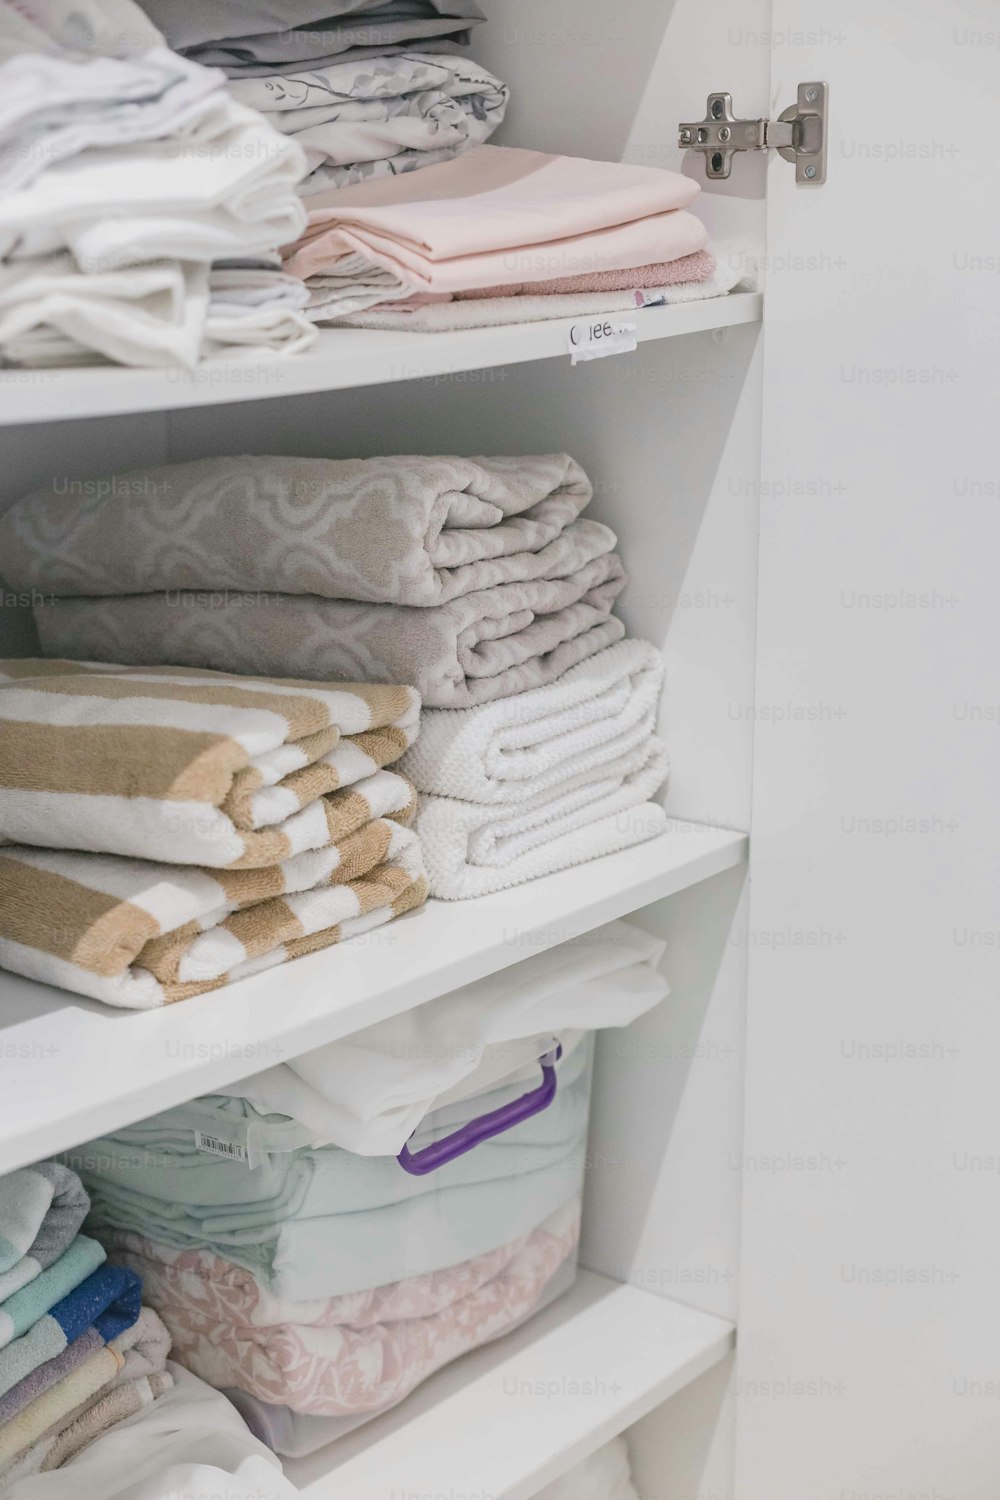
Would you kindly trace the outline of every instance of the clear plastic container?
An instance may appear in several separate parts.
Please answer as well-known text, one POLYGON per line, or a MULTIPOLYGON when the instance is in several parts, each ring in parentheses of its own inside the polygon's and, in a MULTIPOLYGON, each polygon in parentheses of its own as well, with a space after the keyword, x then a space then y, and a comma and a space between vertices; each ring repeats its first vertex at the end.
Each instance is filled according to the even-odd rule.
POLYGON ((304 1144, 302 1127, 280 1116, 258 1114, 244 1098, 220 1095, 200 1099, 67 1154, 93 1196, 89 1228, 105 1241, 111 1257, 143 1275, 145 1300, 157 1309, 172 1334, 174 1358, 237 1401, 254 1431, 284 1455, 306 1454, 398 1402, 435 1369, 521 1324, 572 1284, 576 1269, 592 1068, 593 1032, 548 1039, 536 1067, 439 1107, 426 1117, 397 1156, 362 1156, 334 1146, 304 1144))

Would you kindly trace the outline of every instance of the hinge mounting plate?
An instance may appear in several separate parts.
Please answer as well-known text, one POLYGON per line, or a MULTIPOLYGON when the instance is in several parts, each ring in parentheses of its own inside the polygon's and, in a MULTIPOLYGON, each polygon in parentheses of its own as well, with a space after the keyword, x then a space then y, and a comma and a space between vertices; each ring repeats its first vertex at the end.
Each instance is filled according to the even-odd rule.
POLYGON ((828 87, 825 82, 813 81, 799 84, 796 104, 782 111, 777 120, 736 118, 730 93, 724 92, 709 94, 704 121, 680 123, 678 141, 680 147, 704 153, 707 178, 714 180, 730 177, 733 156, 736 151, 776 149, 783 158, 795 164, 797 184, 820 186, 826 181, 828 87))

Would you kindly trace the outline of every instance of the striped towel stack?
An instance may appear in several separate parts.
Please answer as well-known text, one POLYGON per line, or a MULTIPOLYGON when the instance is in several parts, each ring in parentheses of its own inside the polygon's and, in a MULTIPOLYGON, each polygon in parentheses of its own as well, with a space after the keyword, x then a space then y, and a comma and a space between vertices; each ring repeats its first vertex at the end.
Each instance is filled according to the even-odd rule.
POLYGON ((11 660, 0 666, 0 964, 22 974, 119 1006, 145 1009, 189 997, 367 930, 423 902, 427 890, 419 844, 410 828, 416 799, 409 781, 388 769, 416 738, 420 704, 413 688, 343 684, 330 687, 169 667, 125 668, 56 660, 11 660))

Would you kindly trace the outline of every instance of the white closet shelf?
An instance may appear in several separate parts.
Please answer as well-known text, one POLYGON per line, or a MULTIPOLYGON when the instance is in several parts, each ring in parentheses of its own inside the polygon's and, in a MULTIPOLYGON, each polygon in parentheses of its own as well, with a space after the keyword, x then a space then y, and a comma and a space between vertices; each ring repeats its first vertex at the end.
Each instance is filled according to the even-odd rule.
MULTIPOLYGON (((345 329, 324 329, 310 351, 286 359, 252 360, 233 359, 205 364, 194 372, 102 366, 0 371, 0 426, 231 403, 411 380, 568 355, 568 331, 574 320, 558 319, 545 322, 433 334, 345 329)), ((640 342, 762 321, 763 294, 744 292, 704 301, 643 310, 634 315, 640 342)))
POLYGON ((247 1076, 468 983, 737 865, 746 858, 746 835, 706 825, 671 822, 664 834, 644 844, 507 891, 458 903, 437 902, 347 943, 248 978, 235 986, 153 1011, 120 1011, 0 970, 0 1174, 9 1171, 247 1076))
POLYGON ((401 1406, 308 1458, 284 1461, 286 1474, 309 1500, 398 1500, 402 1497, 484 1496, 494 1500, 525 1500, 720 1361, 734 1344, 733 1325, 670 1300, 583 1270, 573 1290, 520 1330, 440 1371, 401 1406))

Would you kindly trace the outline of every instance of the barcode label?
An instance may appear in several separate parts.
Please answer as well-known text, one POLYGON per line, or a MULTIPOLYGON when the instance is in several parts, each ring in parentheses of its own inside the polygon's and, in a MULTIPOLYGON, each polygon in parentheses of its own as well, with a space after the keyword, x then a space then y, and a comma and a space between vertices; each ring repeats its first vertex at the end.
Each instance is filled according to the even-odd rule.
POLYGON ((246 1151, 243 1145, 222 1140, 216 1137, 199 1131, 195 1131, 196 1150, 238 1162, 245 1163, 247 1159, 246 1151))

